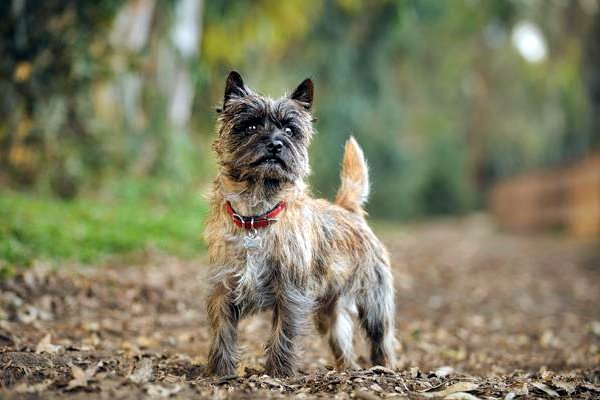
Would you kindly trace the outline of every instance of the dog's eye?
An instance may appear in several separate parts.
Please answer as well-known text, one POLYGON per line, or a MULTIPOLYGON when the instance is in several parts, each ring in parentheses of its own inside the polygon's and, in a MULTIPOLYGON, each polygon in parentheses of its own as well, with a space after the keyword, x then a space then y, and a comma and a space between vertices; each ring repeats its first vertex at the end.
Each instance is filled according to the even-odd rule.
POLYGON ((285 133, 289 135, 293 135, 293 132, 292 128, 288 127, 285 127, 284 130, 285 133))
POLYGON ((248 126, 246 130, 247 130, 248 133, 252 133, 256 132, 257 128, 257 126, 255 125, 252 125, 248 126))

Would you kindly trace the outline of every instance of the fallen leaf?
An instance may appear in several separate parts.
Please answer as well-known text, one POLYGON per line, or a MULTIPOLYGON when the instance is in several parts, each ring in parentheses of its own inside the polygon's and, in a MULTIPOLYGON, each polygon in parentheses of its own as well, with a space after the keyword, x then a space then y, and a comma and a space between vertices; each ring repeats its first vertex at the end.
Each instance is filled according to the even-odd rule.
POLYGON ((137 345, 141 348, 148 348, 157 347, 160 345, 157 340, 147 336, 140 336, 136 338, 137 345))
POLYGON ((411 367, 410 370, 410 374, 411 378, 418 378, 420 374, 420 371, 418 367, 411 367))
POLYGON ((79 367, 75 365, 71 365, 71 373, 73 377, 73 380, 71 381, 82 380, 85 375, 85 371, 79 367))
POLYGON ((445 366, 438 368, 434 371, 434 375, 440 378, 442 378, 450 375, 454 373, 455 372, 454 368, 453 368, 449 366, 445 366))
POLYGON ((146 383, 152 379, 153 372, 152 367, 152 360, 148 358, 142 358, 136 365, 133 372, 128 378, 135 383, 146 383))
POLYGON ((42 392, 48 388, 53 382, 51 380, 47 380, 36 384, 31 384, 27 382, 23 382, 19 384, 13 388, 14 392, 23 394, 26 393, 37 393, 42 392))
POLYGON ((178 393, 183 388, 179 385, 175 385, 171 387, 166 387, 161 385, 153 384, 147 384, 145 388, 149 396, 154 397, 169 397, 173 395, 178 393))
POLYGON ((458 392, 454 393, 444 397, 445 400, 480 400, 479 398, 475 396, 465 392, 458 392))
POLYGON ((476 390, 480 385, 470 382, 458 382, 442 390, 431 392, 420 392, 419 395, 432 398, 435 397, 445 397, 451 394, 459 392, 466 392, 476 390))
POLYGON ((259 382, 267 384, 273 387, 282 387, 282 382, 279 380, 275 378, 271 377, 267 375, 262 375, 258 380, 259 382))
POLYGON ((394 371, 388 368, 381 366, 375 366, 369 369, 369 370, 376 373, 393 375, 396 373, 394 371))
POLYGON ((516 397, 517 396, 525 396, 529 395, 529 391, 527 383, 521 383, 523 384, 515 383, 511 386, 512 393, 513 391, 516 397))
POLYGON ((550 382, 555 375, 556 374, 552 371, 546 370, 542 372, 541 371, 541 376, 542 380, 550 382))
POLYGON ((568 382, 562 381, 556 378, 551 381, 554 386, 563 390, 569 395, 575 392, 577 386, 573 384, 568 382))
POLYGON ((217 378, 214 382, 215 385, 220 385, 239 378, 237 375, 233 374, 232 375, 228 375, 222 376, 217 378))
POLYGON ((377 383, 373 383, 369 388, 373 391, 378 392, 383 392, 383 391, 382 387, 378 384, 377 383))
POLYGON ((63 347, 60 345, 55 345, 51 343, 51 334, 47 334, 47 335, 43 337, 37 345, 36 348, 36 353, 41 353, 56 354, 63 350, 63 347))
POLYGON ((548 386, 547 385, 540 382, 531 382, 531 385, 540 390, 553 397, 559 397, 559 394, 548 386))
POLYGON ((599 392, 600 394, 600 386, 586 383, 585 383, 581 385, 581 386, 591 391, 599 392))
POLYGON ((102 365, 102 360, 96 364, 87 368, 85 371, 79 367, 71 363, 71 372, 73 379, 69 382, 67 386, 67 390, 72 390, 76 388, 82 387, 86 387, 91 379, 93 378, 97 371, 102 365))
POLYGON ((354 398, 362 400, 380 400, 380 397, 366 391, 358 389, 357 389, 352 393, 354 394, 354 398))
POLYGON ((121 343, 121 348, 125 353, 128 357, 133 357, 140 354, 140 350, 137 346, 126 340, 121 343))

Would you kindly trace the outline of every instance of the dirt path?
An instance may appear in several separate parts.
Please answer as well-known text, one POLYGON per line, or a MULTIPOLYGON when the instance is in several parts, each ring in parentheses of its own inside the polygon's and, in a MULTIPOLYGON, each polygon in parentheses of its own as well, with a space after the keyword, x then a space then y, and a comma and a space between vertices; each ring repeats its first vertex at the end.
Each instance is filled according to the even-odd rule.
MULTIPOLYGON (((399 369, 395 372, 380 368, 341 373, 329 371, 330 356, 322 340, 315 333, 304 337, 301 371, 296 378, 280 380, 261 375, 264 360, 261 349, 268 332, 268 318, 263 315, 243 322, 241 336, 245 349, 238 377, 216 379, 204 377, 204 362, 209 340, 202 304, 206 266, 202 259, 189 263, 149 253, 93 269, 64 268, 56 273, 37 267, 0 285, 0 398, 135 398, 144 397, 272 398, 292 396, 299 398, 418 398, 439 396, 464 399, 481 398, 549 397, 600 398, 600 256, 591 247, 555 238, 509 236, 496 233, 483 217, 417 227, 398 232, 379 229, 393 254, 398 302, 398 336, 402 344, 399 369)), ((359 336, 359 352, 366 354, 359 336)), ((363 357, 358 362, 368 367, 363 357)))

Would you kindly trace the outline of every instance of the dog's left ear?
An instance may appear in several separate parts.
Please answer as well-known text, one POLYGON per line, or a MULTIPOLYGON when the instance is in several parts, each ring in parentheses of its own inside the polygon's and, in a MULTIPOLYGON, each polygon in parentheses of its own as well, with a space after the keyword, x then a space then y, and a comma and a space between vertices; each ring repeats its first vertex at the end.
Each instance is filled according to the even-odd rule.
POLYGON ((313 91, 314 93, 313 83, 311 79, 307 78, 296 88, 290 97, 291 99, 296 101, 300 103, 306 110, 310 110, 312 106, 313 100, 313 91))

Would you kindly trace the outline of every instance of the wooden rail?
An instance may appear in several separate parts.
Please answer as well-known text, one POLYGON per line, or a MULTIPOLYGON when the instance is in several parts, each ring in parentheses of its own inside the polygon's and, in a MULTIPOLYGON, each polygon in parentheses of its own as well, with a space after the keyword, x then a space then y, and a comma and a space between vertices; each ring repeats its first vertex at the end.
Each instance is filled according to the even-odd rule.
POLYGON ((549 229, 561 229, 572 235, 580 237, 600 237, 600 153, 587 157, 575 163, 562 168, 542 171, 520 175, 498 183, 491 191, 490 200, 491 211, 502 228, 519 231, 525 231, 549 229))

